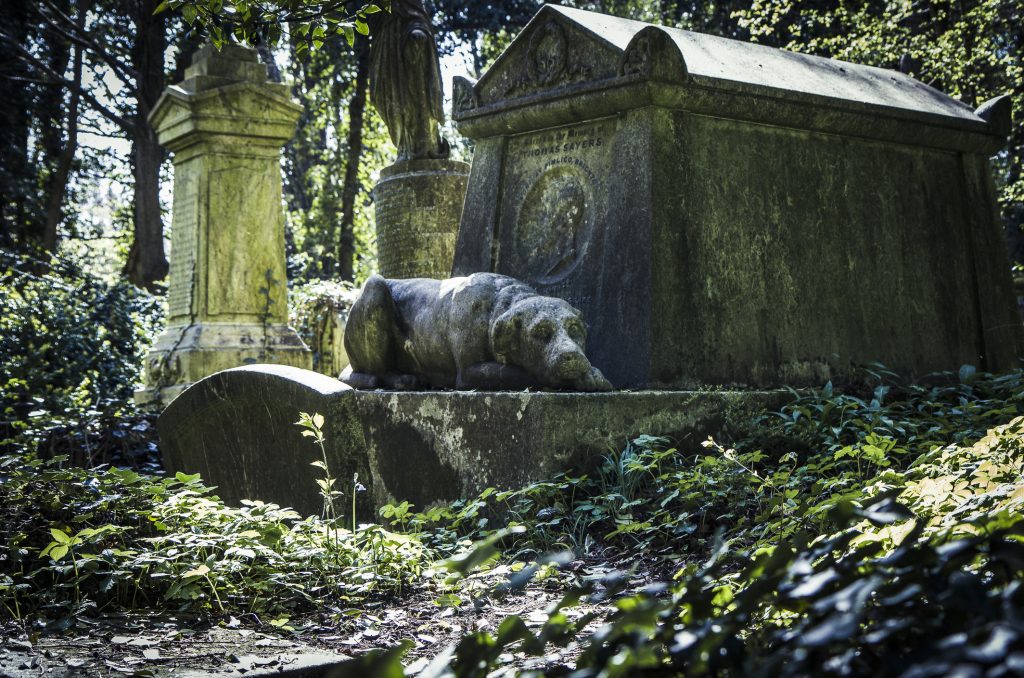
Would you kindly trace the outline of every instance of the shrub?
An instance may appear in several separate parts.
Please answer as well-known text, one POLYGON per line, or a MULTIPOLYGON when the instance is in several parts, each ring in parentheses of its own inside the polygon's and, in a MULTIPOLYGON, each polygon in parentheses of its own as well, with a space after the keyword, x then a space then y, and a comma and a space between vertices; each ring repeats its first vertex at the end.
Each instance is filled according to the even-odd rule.
POLYGON ((313 351, 313 370, 335 377, 347 366, 348 362, 342 342, 344 326, 351 308, 360 291, 349 283, 317 280, 308 283, 297 285, 289 290, 290 322, 303 340, 313 351))
MULTIPOLYGON (((160 301, 122 281, 110 283, 85 270, 80 262, 65 256, 44 262, 0 249, 0 450, 16 448, 58 452, 75 444, 55 444, 55 438, 74 437, 102 436, 101 427, 123 413, 139 376, 144 357, 162 314, 160 301)), ((131 430, 126 433, 106 437, 122 442, 131 430)))

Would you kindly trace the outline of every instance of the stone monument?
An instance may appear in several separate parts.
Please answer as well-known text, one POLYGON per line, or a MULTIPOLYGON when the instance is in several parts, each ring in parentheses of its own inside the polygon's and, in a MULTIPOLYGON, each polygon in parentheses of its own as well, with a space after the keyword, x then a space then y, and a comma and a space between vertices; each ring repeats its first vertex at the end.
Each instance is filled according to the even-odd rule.
POLYGON ((475 142, 475 153, 452 275, 490 271, 515 277, 580 309, 589 323, 588 354, 616 387, 674 389, 733 383, 756 386, 818 384, 874 360, 912 376, 971 364, 989 371, 1012 369, 1022 354, 1022 326, 1014 308, 1009 270, 987 159, 1004 145, 1009 129, 1009 99, 1001 98, 974 109, 899 72, 815 57, 548 4, 542 9, 477 83, 457 77, 454 88, 454 115, 459 131, 475 142))
POLYGON ((256 51, 229 44, 218 50, 209 44, 196 52, 183 82, 166 90, 149 117, 161 143, 174 154, 174 181, 171 254, 167 326, 146 359, 145 388, 135 394, 139 403, 166 403, 189 384, 220 370, 252 363, 274 363, 311 368, 311 353, 287 322, 287 295, 283 219, 281 208, 280 149, 292 136, 301 108, 289 99, 287 86, 267 81, 265 66, 258 62, 256 51))
POLYGON ((448 278, 468 179, 469 165, 449 159, 450 147, 439 133, 439 124, 444 121, 441 78, 436 45, 429 19, 420 0, 393 0, 390 11, 371 15, 372 26, 370 81, 371 100, 383 119, 398 152, 397 161, 383 170, 373 192, 380 273, 389 278, 429 277, 448 278))
POLYGON ((447 280, 415 279, 388 280, 373 274, 366 283, 350 312, 343 342, 351 365, 342 375, 343 382, 360 389, 393 388, 403 390, 438 388, 505 390, 536 388, 591 392, 612 390, 611 384, 587 358, 585 324, 580 312, 561 299, 543 296, 515 279, 491 273, 479 273, 447 280))
MULTIPOLYGON (((602 456, 637 434, 663 435, 696 452, 700 441, 782 404, 784 390, 709 388, 708 384, 821 384, 861 361, 879 361, 910 374, 971 364, 990 371, 1015 367, 1021 352, 1021 320, 1015 315, 1003 242, 998 230, 987 156, 1002 146, 1010 122, 1004 98, 975 110, 897 72, 822 59, 555 6, 544 7, 479 82, 455 81, 454 118, 476 148, 457 248, 457 276, 489 272, 511 276, 582 311, 586 325, 586 356, 615 387, 644 389, 585 394, 550 390, 397 392, 356 390, 322 375, 281 366, 249 366, 214 374, 191 388, 166 409, 158 423, 167 469, 201 473, 229 501, 253 497, 318 511, 313 450, 293 424, 299 411, 323 413, 329 463, 338 478, 358 473, 374 506, 408 499, 420 508, 489 488, 509 489, 602 456)), ((408 281, 398 295, 378 288, 373 309, 385 332, 357 340, 380 349, 394 339, 389 297, 399 312, 415 287, 437 300, 445 286, 408 281)), ((408 337, 444 354, 484 336, 470 321, 444 322, 444 308, 429 314, 444 329, 408 337)), ((491 318, 487 299, 472 298, 475 318, 491 318)), ((431 322, 418 317, 404 327, 417 333, 431 322)), ((411 372, 388 359, 380 371, 411 372)), ((418 362, 404 345, 398 362, 418 362)))

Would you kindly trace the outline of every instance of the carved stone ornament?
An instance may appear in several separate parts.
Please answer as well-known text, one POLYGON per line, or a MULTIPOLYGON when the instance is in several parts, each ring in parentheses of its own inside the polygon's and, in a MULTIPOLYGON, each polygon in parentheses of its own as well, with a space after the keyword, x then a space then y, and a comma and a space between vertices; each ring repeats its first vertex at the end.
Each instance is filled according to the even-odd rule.
POLYGON ((474 88, 476 83, 472 80, 463 76, 455 76, 453 79, 453 92, 452 105, 453 113, 457 114, 469 111, 479 106, 479 102, 474 88))
POLYGON ((652 70, 652 47, 649 35, 640 34, 631 43, 623 53, 619 71, 620 76, 639 75, 643 77, 649 77, 652 70))
POLYGON ((527 66, 531 79, 539 85, 546 86, 556 83, 566 70, 568 45, 564 31, 559 24, 553 21, 549 21, 542 26, 531 37, 527 66))
POLYGON ((578 265, 588 240, 590 216, 589 180, 576 166, 560 165, 549 170, 539 177, 526 193, 516 226, 516 249, 519 260, 531 273, 531 280, 541 284, 553 284, 567 277, 578 265))
POLYGON ((637 33, 627 46, 620 58, 619 67, 619 75, 623 77, 636 76, 674 83, 684 81, 687 77, 687 68, 681 52, 669 34, 659 26, 648 26, 637 33))

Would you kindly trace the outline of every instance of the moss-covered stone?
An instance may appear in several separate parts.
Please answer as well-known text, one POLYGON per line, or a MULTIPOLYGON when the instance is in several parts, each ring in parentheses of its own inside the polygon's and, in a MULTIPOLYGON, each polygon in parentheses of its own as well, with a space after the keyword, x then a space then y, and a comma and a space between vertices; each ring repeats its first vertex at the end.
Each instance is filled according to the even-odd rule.
POLYGON ((351 492, 350 480, 356 472, 369 492, 358 497, 361 515, 386 503, 407 500, 422 508, 436 502, 474 496, 487 487, 513 489, 575 466, 585 466, 641 434, 663 435, 695 449, 708 435, 726 433, 761 413, 778 407, 787 395, 778 391, 623 392, 615 393, 503 392, 412 392, 354 391, 340 382, 309 371, 280 366, 261 365, 220 372, 192 386, 168 406, 158 423, 165 464, 170 471, 199 472, 229 503, 251 498, 281 503, 311 514, 319 511, 321 502, 315 480, 320 472, 309 465, 320 452, 294 423, 300 412, 323 413, 329 465, 341 491, 351 492))
POLYGON ((441 279, 449 277, 454 256, 455 244, 465 198, 469 167, 466 163, 449 159, 401 161, 386 167, 374 189, 375 217, 380 274, 388 278, 428 278, 441 279))
POLYGON ((249 363, 279 363, 309 368, 312 355, 287 322, 287 295, 283 217, 281 210, 280 148, 291 137, 301 108, 290 100, 286 85, 267 82, 266 71, 253 50, 228 44, 221 52, 209 45, 197 51, 182 83, 167 89, 149 117, 161 143, 174 153, 174 187, 170 277, 168 296, 168 326, 146 359, 145 389, 137 393, 138 402, 166 403, 187 385, 217 371, 249 363))
POLYGON ((585 313, 592 361, 619 388, 684 388, 727 383, 760 386, 815 384, 851 373, 854 365, 878 361, 905 374, 921 374, 970 364, 994 372, 1016 367, 1024 345, 1024 333, 1014 306, 1005 246, 1001 239, 987 158, 1005 143, 1005 101, 975 110, 903 74, 550 5, 543 8, 478 83, 459 80, 454 115, 460 131, 475 141, 476 149, 456 252, 454 275, 489 270, 522 279, 543 294, 562 297, 585 313))

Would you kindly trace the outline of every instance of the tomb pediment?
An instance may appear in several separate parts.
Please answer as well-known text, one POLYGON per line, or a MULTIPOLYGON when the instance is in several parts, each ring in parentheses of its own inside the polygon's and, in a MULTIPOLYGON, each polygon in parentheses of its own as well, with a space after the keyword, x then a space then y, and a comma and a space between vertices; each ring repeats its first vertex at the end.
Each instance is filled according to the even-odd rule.
POLYGON ((1000 136, 997 126, 966 104, 898 71, 857 64, 559 6, 545 5, 478 82, 456 77, 453 117, 470 136, 502 129, 513 132, 536 128, 540 124, 562 124, 590 116, 595 108, 605 115, 650 104, 784 126, 848 133, 859 127, 859 135, 871 136, 874 124, 866 121, 882 119, 941 130, 946 136, 933 143, 953 147, 986 144, 984 138, 966 142, 962 135, 1000 136))
POLYGON ((547 6, 535 17, 502 55, 475 88, 478 102, 482 105, 505 102, 545 92, 559 91, 573 85, 586 84, 607 80, 617 75, 619 59, 629 38, 628 30, 606 36, 596 33, 591 26, 571 19, 561 7, 547 6))

